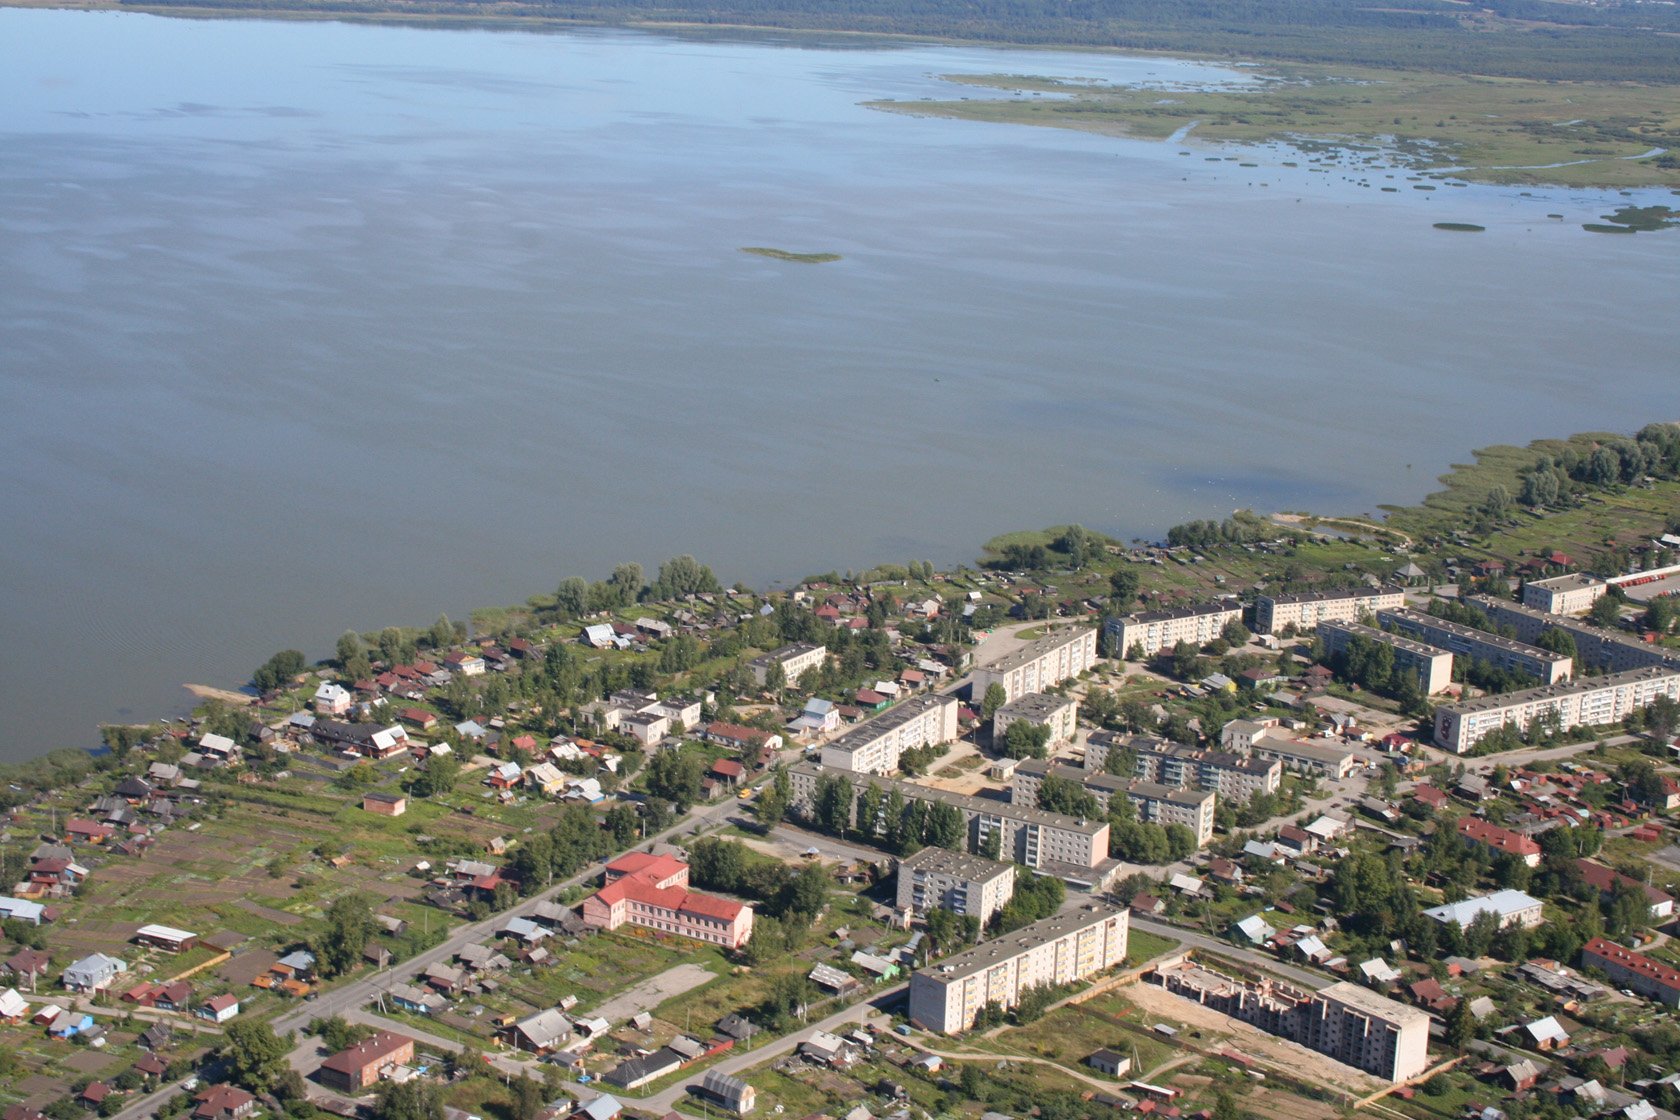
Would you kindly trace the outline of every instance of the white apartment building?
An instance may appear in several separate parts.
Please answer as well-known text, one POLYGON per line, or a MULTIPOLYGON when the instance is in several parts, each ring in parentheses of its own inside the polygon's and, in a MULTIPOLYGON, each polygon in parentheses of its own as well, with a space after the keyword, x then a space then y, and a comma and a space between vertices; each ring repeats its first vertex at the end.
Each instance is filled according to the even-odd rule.
POLYGON ((1024 990, 1039 986, 1071 983, 1122 963, 1126 955, 1129 932, 1129 911, 1111 904, 1093 903, 1047 918, 1008 935, 983 943, 911 975, 909 1017, 919 1028, 948 1035, 970 1028, 981 1008, 991 1001, 1006 1009, 1017 1005, 1024 990))
POLYGON ((1433 742, 1443 749, 1462 754, 1494 730, 1508 725, 1525 734, 1538 720, 1554 718, 1560 728, 1597 727, 1619 722, 1632 712, 1650 704, 1658 695, 1680 701, 1680 668, 1647 667, 1602 677, 1582 678, 1548 686, 1441 706, 1436 711, 1433 742))
POLYGON ((1275 634, 1292 624, 1299 630, 1312 630, 1321 623, 1331 621, 1355 622, 1365 615, 1375 615, 1377 611, 1404 606, 1404 593, 1400 587, 1345 589, 1285 596, 1261 596, 1257 598, 1255 610, 1255 629, 1257 633, 1275 634))
POLYGON ((825 767, 857 773, 887 774, 897 770, 902 752, 928 745, 939 745, 957 738, 959 703, 953 696, 925 694, 908 699, 855 727, 822 748, 821 759, 825 767))
POLYGON ((1608 583, 1589 575, 1573 573, 1550 578, 1526 582, 1522 590, 1522 601, 1524 605, 1552 614, 1575 615, 1584 614, 1591 609, 1592 605, 1608 591, 1608 583))
POLYGON ((1207 790, 1216 794, 1219 801, 1240 804, 1258 793, 1274 794, 1280 788, 1283 767, 1280 761, 1243 757, 1235 753, 1200 750, 1148 736, 1122 736, 1108 731, 1097 731, 1090 734, 1084 759, 1085 769, 1093 771, 1107 771, 1110 751, 1129 750, 1136 762, 1130 777, 1170 786, 1207 790))
POLYGON ((772 651, 752 660, 748 666, 760 687, 766 684, 772 664, 780 664, 787 682, 791 686, 797 685, 804 674, 821 666, 827 658, 826 646, 809 643, 796 643, 772 651))
POLYGON ((1030 693, 1041 692, 1090 669, 1097 660, 1097 632, 1081 625, 1058 630, 986 666, 976 668, 972 676, 971 696, 977 704, 993 683, 1001 685, 1008 703, 1030 693))
POLYGON ((1492 622, 1502 627, 1511 626, 1519 640, 1532 644, 1548 629, 1557 629, 1569 634, 1574 641, 1583 665, 1610 673, 1617 673, 1649 666, 1666 666, 1680 670, 1680 652, 1641 641, 1629 635, 1595 626, 1583 620, 1564 615, 1552 614, 1514 602, 1475 595, 1468 602, 1486 614, 1492 622))
POLYGON ((1199 647, 1217 638, 1231 621, 1241 621, 1242 605, 1233 600, 1166 610, 1142 612, 1108 619, 1105 624, 1112 648, 1120 657, 1128 656, 1137 646, 1145 657, 1173 648, 1179 641, 1187 641, 1199 647))
POLYGON ((1413 639, 1354 622, 1325 621, 1317 624, 1317 633, 1329 654, 1341 654, 1357 637, 1389 647, 1392 651, 1394 667, 1397 673, 1415 673, 1425 694, 1431 695, 1445 690, 1452 682, 1453 653, 1413 639))
POLYGON ((810 813, 818 783, 825 778, 848 780, 852 787, 852 816, 855 821, 858 800, 866 787, 874 787, 886 796, 895 790, 908 801, 939 802, 956 807, 963 815, 967 834, 967 851, 977 854, 996 834, 1000 859, 1039 869, 1061 864, 1067 869, 1094 870, 1107 861, 1109 828, 1107 820, 1084 820, 1044 811, 1031 806, 969 796, 902 780, 828 769, 806 761, 788 769, 792 807, 801 814, 810 813))
POLYGON ((1406 608, 1378 611, 1378 621, 1386 628, 1449 651, 1456 656, 1489 663, 1502 669, 1535 678, 1542 684, 1555 684, 1573 677, 1573 661, 1571 657, 1406 608))
POLYGON ((1015 865, 936 847, 927 847, 898 862, 896 885, 896 904, 899 910, 922 914, 932 909, 943 908, 960 915, 975 917, 983 926, 1012 899, 1015 879, 1015 865))
POLYGON ((1216 796, 1213 792, 1187 789, 1117 776, 1037 759, 1028 759, 1018 764, 1012 777, 1010 789, 1011 804, 1037 807, 1038 792, 1046 777, 1051 775, 1076 783, 1093 796, 1106 812, 1112 798, 1123 795, 1135 806, 1139 821, 1164 825, 1179 823, 1195 834, 1198 847, 1207 844, 1213 836, 1216 796))
POLYGON ((1024 720, 1031 724, 1049 727, 1051 744, 1071 741, 1077 732, 1077 700, 1052 693, 1035 692, 1026 694, 999 708, 994 714, 992 727, 993 743, 999 743, 1011 723, 1024 720))

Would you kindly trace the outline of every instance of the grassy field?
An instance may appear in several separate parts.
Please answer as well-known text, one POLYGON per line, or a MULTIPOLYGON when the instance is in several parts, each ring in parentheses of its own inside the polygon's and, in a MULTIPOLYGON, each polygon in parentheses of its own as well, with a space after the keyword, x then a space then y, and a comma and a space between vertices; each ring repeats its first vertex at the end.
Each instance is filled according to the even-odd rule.
POLYGON ((1269 69, 1258 84, 1187 91, 1119 87, 1085 81, 1021 75, 947 75, 951 82, 1012 94, 939 101, 877 101, 871 106, 896 112, 990 122, 1043 125, 1164 140, 1189 127, 1194 140, 1293 147, 1308 154, 1309 165, 1358 178, 1364 186, 1405 184, 1407 173, 1434 172, 1482 182, 1610 187, 1680 186, 1680 169, 1633 157, 1680 143, 1680 87, 1621 83, 1561 83, 1350 67, 1269 69))
POLYGON ((1127 963, 1135 966, 1165 955, 1180 947, 1180 941, 1134 929, 1129 932, 1128 944, 1127 963))

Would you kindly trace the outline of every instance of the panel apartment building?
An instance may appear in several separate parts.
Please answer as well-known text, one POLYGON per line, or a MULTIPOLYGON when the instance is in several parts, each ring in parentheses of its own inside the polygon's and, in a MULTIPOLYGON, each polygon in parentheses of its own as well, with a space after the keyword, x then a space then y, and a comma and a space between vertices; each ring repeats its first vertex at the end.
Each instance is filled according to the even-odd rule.
POLYGON ((938 802, 954 806, 964 815, 969 853, 978 853, 993 833, 999 837, 999 854, 1002 859, 1037 869, 1051 869, 1060 875, 1062 868, 1091 870, 1108 861, 1108 821, 1087 821, 1007 802, 969 796, 898 779, 830 770, 812 762, 802 762, 789 769, 792 808, 809 815, 818 782, 825 777, 846 778, 853 786, 853 820, 864 787, 871 785, 886 795, 896 790, 908 801, 938 802))
POLYGON ((1077 727, 1077 700, 1052 693, 1034 692, 1026 694, 998 708, 993 717, 992 732, 994 742, 1000 742, 1008 727, 1019 720, 1049 728, 1051 744, 1073 740, 1077 727))
POLYGON ((900 861, 896 875, 896 907, 920 915, 932 909, 943 908, 959 915, 975 917, 983 926, 1011 900, 1014 891, 1015 869, 1013 864, 928 846, 900 861))
POLYGON ((885 774, 897 771, 902 753, 923 746, 947 743, 957 738, 959 702, 953 696, 925 694, 913 697, 858 725, 823 747, 820 756, 825 767, 857 773, 885 774))
POLYGON ((1595 727, 1617 723, 1636 710, 1642 709, 1660 695, 1680 702, 1680 668, 1649 667, 1598 677, 1581 678, 1551 685, 1437 707, 1434 729, 1435 745, 1462 755, 1497 728, 1509 726, 1523 734, 1538 721, 1555 715, 1560 728, 1595 727))
POLYGON ((1210 842, 1213 834, 1216 798, 1214 793, 1119 777, 1101 772, 1034 759, 1018 763, 1011 781, 1011 804, 1037 807, 1039 790, 1046 777, 1052 775, 1076 783, 1095 798, 1106 811, 1113 797, 1124 796, 1135 806, 1139 821, 1163 825, 1178 824, 1185 826, 1195 835, 1198 848, 1210 842))
POLYGON ((1339 982, 1313 993, 1271 980, 1248 981, 1231 978, 1190 962, 1156 970, 1150 977, 1169 991, 1360 1070, 1394 1082, 1406 1081, 1428 1068, 1428 1013, 1399 1003, 1351 983, 1339 982))
POLYGON ((982 1006, 992 1001, 1007 1009, 1017 1005, 1023 992, 1035 986, 1071 983, 1121 963, 1126 956, 1129 932, 1129 911, 1108 903, 1089 903, 1075 910, 1054 915, 1005 936, 983 943, 911 975, 908 1016, 917 1027, 937 1033, 952 1034, 970 1028, 982 1006))
POLYGON ((1594 602, 1608 592, 1609 584, 1592 576, 1575 573, 1550 578, 1525 582, 1522 591, 1522 604, 1547 613, 1569 615, 1584 614, 1590 610, 1594 602))
POLYGON ((1165 610, 1141 612, 1107 619, 1105 626, 1111 649, 1125 657, 1137 646, 1146 658, 1173 648, 1179 641, 1187 641, 1199 647, 1219 637, 1227 624, 1242 619, 1242 605, 1232 599, 1219 602, 1165 610))
POLYGON ((1274 634, 1291 625, 1302 631, 1309 631, 1326 621, 1355 622, 1365 615, 1375 615, 1378 611, 1403 606, 1405 597, 1401 588, 1392 587, 1343 589, 1283 596, 1261 596, 1256 599, 1254 628, 1257 633, 1274 634))
POLYGON ((1124 736, 1113 732, 1097 731, 1089 735, 1084 760, 1085 769, 1095 772, 1107 771, 1109 754, 1116 750, 1130 750, 1136 761, 1132 776, 1141 780, 1176 787, 1212 791, 1220 801, 1235 804, 1244 803, 1257 793, 1274 794, 1280 787, 1284 765, 1276 759, 1246 758, 1234 753, 1202 750, 1148 736, 1124 736))
POLYGON ((1544 684, 1555 684, 1573 677, 1573 661, 1571 657, 1406 608, 1396 608, 1377 612, 1378 622, 1386 628, 1448 651, 1457 656, 1494 665, 1503 670, 1529 676, 1544 684))
POLYGON ((1652 666, 1664 666, 1680 670, 1680 652, 1641 641, 1631 636, 1595 626, 1583 620, 1557 614, 1549 614, 1529 606, 1485 596, 1473 596, 1468 600, 1471 605, 1484 612, 1495 625, 1512 628, 1520 641, 1532 644, 1548 629, 1560 629, 1572 637, 1583 665, 1606 672, 1615 673, 1652 666))
POLYGON ((773 650, 750 661, 748 666, 759 686, 765 686, 772 664, 780 664, 787 682, 790 686, 797 685, 804 674, 821 666, 829 653, 823 645, 808 643, 797 643, 773 650))
POLYGON ((974 670, 970 695, 977 704, 994 682, 1004 689, 1006 704, 1031 693, 1042 692, 1091 668, 1097 660, 1097 631, 1076 626, 1063 629, 1039 639, 991 664, 974 670))
POLYGON ((1445 690, 1452 682, 1453 655, 1449 652, 1413 639, 1354 622, 1325 621, 1318 624, 1317 633, 1329 654, 1334 655, 1345 651, 1357 636, 1392 649, 1395 672, 1415 674, 1425 694, 1431 695, 1445 690))

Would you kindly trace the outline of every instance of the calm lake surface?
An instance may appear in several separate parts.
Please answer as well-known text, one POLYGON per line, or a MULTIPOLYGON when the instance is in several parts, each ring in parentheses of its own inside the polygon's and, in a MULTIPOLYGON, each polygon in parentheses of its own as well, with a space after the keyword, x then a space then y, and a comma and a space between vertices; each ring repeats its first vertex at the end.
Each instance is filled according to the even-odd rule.
POLYGON ((567 576, 688 552, 753 585, 894 559, 970 560, 994 532, 1075 520, 1129 537, 1242 506, 1356 512, 1415 498, 1472 446, 1680 417, 1676 319, 1680 235, 1595 236, 1579 228, 1619 204, 1668 196, 1472 187, 1391 194, 1245 152, 1260 168, 1205 160, 1215 149, 876 113, 863 100, 984 95, 938 81, 940 73, 1017 72, 1161 83, 1241 80, 1234 72, 1158 59, 916 46, 826 50, 793 43, 691 41, 619 32, 543 33, 0 9, 0 758, 93 742, 96 722, 182 711, 181 681, 235 685, 278 647, 326 654, 337 634, 521 600, 567 576), (741 254, 747 245, 843 253, 842 262, 809 267, 741 254), (1431 230, 1442 219, 1488 226, 1473 236, 1431 230))

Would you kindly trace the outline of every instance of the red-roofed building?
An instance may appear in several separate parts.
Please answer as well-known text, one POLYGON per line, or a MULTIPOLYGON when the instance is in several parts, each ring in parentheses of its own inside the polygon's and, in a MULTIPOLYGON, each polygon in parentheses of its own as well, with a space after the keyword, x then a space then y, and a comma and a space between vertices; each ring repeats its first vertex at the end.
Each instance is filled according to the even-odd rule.
POLYGON ((606 864, 604 883, 610 884, 631 876, 642 877, 658 888, 684 887, 688 885, 688 865, 667 854, 655 855, 650 853, 632 851, 618 857, 606 864))
POLYGON ((1596 936, 1581 949, 1581 966, 1596 968, 1603 972, 1615 983, 1672 1007, 1680 1007, 1680 971, 1654 959, 1596 936))
POLYGON ((435 727, 438 721, 434 714, 424 709, 410 707, 400 710, 397 714, 397 718, 422 730, 430 730, 435 727))
POLYGON ((745 774, 745 768, 740 762, 726 759, 721 759, 713 762, 708 771, 709 775, 732 786, 740 783, 745 774))
POLYGON ((709 741, 734 748, 743 752, 761 749, 768 746, 779 750, 783 742, 782 737, 775 733, 732 723, 712 722, 704 726, 703 737, 709 741))
POLYGON ((725 946, 738 950, 751 937, 753 909, 747 904, 687 890, 688 867, 671 857, 632 852, 607 864, 606 885, 582 904, 580 911, 585 924, 610 930, 627 923, 725 946))
POLYGON ((193 1120, 236 1120, 249 1115, 255 1108, 257 1098, 244 1090, 230 1084, 218 1084, 199 1092, 193 1099, 197 1103, 192 1113, 193 1120))
POLYGON ((1414 789, 1412 795, 1414 799, 1433 811, 1438 810, 1449 802, 1450 796, 1444 791, 1431 785, 1419 784, 1414 789))
POLYGON ((329 1058, 320 1067, 319 1075, 322 1084, 348 1092, 354 1092, 373 1084, 399 1066, 412 1061, 414 1053, 414 1040, 388 1031, 381 1031, 329 1058))
POLYGON ((65 827, 65 835, 73 840, 81 840, 92 843, 101 843, 113 836, 115 831, 111 826, 85 819, 75 818, 68 821, 65 827))
POLYGON ((1618 872, 1604 865, 1585 859, 1577 859, 1574 864, 1580 872, 1584 882, 1595 888, 1603 895, 1609 895, 1619 883, 1637 887, 1645 894, 1650 904, 1650 915, 1652 919, 1661 921, 1673 917, 1675 900, 1660 889, 1618 872))
POLYGON ((1541 857, 1541 847, 1531 838, 1476 817, 1466 817, 1460 819, 1457 825, 1457 833, 1467 841, 1485 846, 1497 852, 1514 856, 1530 867, 1538 867, 1541 857))

